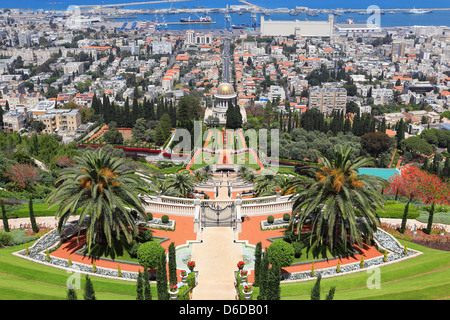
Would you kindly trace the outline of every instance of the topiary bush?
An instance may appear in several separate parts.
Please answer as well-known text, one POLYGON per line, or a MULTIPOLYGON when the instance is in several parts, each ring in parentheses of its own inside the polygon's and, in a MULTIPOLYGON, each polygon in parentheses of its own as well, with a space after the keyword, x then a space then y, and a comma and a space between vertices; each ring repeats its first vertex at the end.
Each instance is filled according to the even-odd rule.
POLYGON ((291 244, 294 249, 294 254, 295 258, 300 258, 302 254, 302 251, 303 247, 302 243, 298 242, 295 242, 291 243, 291 244))
POLYGON ((140 245, 137 251, 137 258, 139 262, 144 268, 149 269, 155 269, 158 267, 161 257, 165 250, 160 244, 156 242, 150 241, 151 242, 146 242, 140 245))
POLYGON ((274 220, 274 217, 271 215, 270 214, 267 218, 267 222, 270 224, 273 224, 274 220))
POLYGON ((289 243, 283 240, 278 239, 273 242, 267 249, 268 257, 271 264, 278 263, 282 267, 286 267, 290 265, 294 260, 295 256, 295 252, 293 246, 289 243))
POLYGON ((283 216, 283 220, 284 222, 288 222, 289 221, 291 216, 289 215, 291 214, 285 213, 283 216))
POLYGON ((146 214, 148 215, 148 220, 151 221, 153 220, 153 214, 151 213, 146 214))
POLYGON ((167 215, 163 215, 161 219, 162 223, 168 223, 169 221, 169 216, 167 215))

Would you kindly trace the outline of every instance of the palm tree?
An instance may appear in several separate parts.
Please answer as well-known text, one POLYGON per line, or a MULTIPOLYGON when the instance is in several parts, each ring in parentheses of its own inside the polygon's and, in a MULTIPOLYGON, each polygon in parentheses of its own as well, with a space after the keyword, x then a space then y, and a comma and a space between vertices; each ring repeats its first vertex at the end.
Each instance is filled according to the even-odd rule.
POLYGON ((140 193, 145 194, 144 181, 129 168, 127 159, 114 157, 100 149, 97 153, 88 151, 74 158, 75 165, 61 170, 55 184, 62 184, 56 189, 50 193, 46 200, 50 207, 60 205, 55 216, 59 218, 58 231, 65 225, 69 217, 75 213, 80 215, 79 221, 80 225, 87 216, 89 222, 86 234, 87 249, 89 253, 93 245, 113 249, 113 242, 116 238, 118 241, 123 233, 129 245, 136 230, 134 212, 138 213, 144 220, 148 220, 143 205, 144 201, 137 195, 140 193))
POLYGON ((249 173, 250 171, 248 167, 246 166, 241 165, 238 170, 238 177, 245 180, 245 179, 249 173))
POLYGON ((276 180, 276 176, 273 174, 265 174, 258 176, 256 179, 256 183, 255 192, 257 196, 267 195, 271 193, 275 187, 276 180))
POLYGON ((319 156, 320 163, 324 165, 313 168, 316 177, 294 196, 293 211, 291 222, 292 229, 294 226, 293 221, 296 214, 298 214, 297 232, 300 239, 300 231, 310 218, 312 233, 310 240, 310 246, 314 241, 317 248, 328 247, 332 253, 336 248, 346 250, 348 246, 352 247, 356 243, 361 247, 364 239, 368 242, 372 241, 373 235, 379 225, 379 220, 375 211, 383 206, 383 197, 379 191, 387 183, 383 179, 369 175, 358 176, 358 169, 364 166, 369 166, 372 162, 370 158, 360 157, 352 161, 351 156, 352 149, 348 146, 337 146, 334 150, 334 158, 319 156))
POLYGON ((179 196, 183 197, 187 197, 192 194, 192 193, 194 189, 194 180, 192 176, 192 175, 187 174, 183 173, 177 173, 173 175, 172 175, 167 179, 168 191, 172 191, 179 196))
POLYGON ((275 187, 280 189, 280 192, 282 196, 286 195, 290 195, 295 193, 297 189, 295 185, 298 179, 296 176, 281 175, 277 175, 275 178, 275 187))

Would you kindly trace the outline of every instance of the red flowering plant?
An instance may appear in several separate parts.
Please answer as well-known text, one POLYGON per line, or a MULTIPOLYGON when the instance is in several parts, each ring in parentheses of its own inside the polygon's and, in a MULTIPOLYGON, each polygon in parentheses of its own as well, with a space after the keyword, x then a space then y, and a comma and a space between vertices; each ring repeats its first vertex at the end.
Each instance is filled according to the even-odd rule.
POLYGON ((239 261, 237 265, 238 269, 241 270, 244 268, 245 264, 243 261, 239 261))
POLYGON ((431 204, 433 201, 437 204, 443 204, 450 205, 450 183, 443 181, 438 177, 421 170, 414 166, 409 166, 401 171, 401 175, 395 175, 389 179, 389 184, 384 193, 391 195, 396 195, 398 191, 398 196, 409 198, 412 193, 414 198, 419 199, 426 204, 431 204))
POLYGON ((55 161, 54 159, 56 165, 61 168, 71 167, 74 166, 74 162, 73 164, 72 159, 66 156, 62 156, 64 157, 56 158, 55 157, 55 161))
POLYGON ((39 174, 39 170, 35 167, 31 165, 27 164, 18 164, 13 166, 9 167, 4 175, 21 188, 24 189, 30 186, 32 187, 35 182, 39 181, 40 177, 39 174))
POLYGON ((248 293, 252 292, 252 287, 248 285, 244 285, 243 287, 243 291, 246 293, 248 293))
POLYGON ((178 290, 178 286, 177 285, 174 285, 170 286, 170 291, 172 292, 176 292, 178 290))
POLYGON ((181 272, 181 276, 183 277, 187 276, 187 274, 186 270, 182 270, 181 272))
POLYGON ((248 271, 240 270, 240 276, 242 277, 246 277, 248 273, 248 271))
POLYGON ((190 271, 194 271, 193 270, 195 266, 195 261, 189 261, 187 264, 188 267, 190 271))

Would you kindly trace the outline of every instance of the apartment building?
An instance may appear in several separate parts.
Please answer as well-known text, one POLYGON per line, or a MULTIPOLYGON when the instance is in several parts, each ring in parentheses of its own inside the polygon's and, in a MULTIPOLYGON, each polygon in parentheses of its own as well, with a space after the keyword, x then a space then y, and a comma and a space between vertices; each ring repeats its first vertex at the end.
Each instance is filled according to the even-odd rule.
POLYGON ((77 109, 51 109, 44 113, 36 116, 37 120, 42 122, 47 126, 42 133, 47 133, 52 134, 58 132, 75 132, 81 124, 81 112, 77 109))
POLYGON ((27 125, 30 118, 30 114, 27 109, 28 108, 23 107, 19 107, 15 110, 6 112, 3 116, 3 130, 6 132, 20 132, 21 129, 25 129, 27 125))
POLYGON ((313 108, 317 109, 321 112, 326 114, 330 114, 334 111, 341 111, 346 112, 347 94, 346 89, 342 88, 335 88, 323 87, 325 88, 318 87, 310 88, 309 97, 309 108, 313 108))

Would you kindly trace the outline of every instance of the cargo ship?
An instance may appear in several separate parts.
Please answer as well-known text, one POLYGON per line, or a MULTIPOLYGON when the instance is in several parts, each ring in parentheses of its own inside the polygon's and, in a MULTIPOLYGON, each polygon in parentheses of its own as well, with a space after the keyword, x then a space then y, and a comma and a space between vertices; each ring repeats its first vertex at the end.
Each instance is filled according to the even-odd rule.
POLYGON ((210 17, 208 16, 204 17, 200 17, 197 19, 191 19, 191 17, 187 18, 180 18, 180 23, 186 23, 190 24, 199 23, 212 23, 212 21, 210 17))

